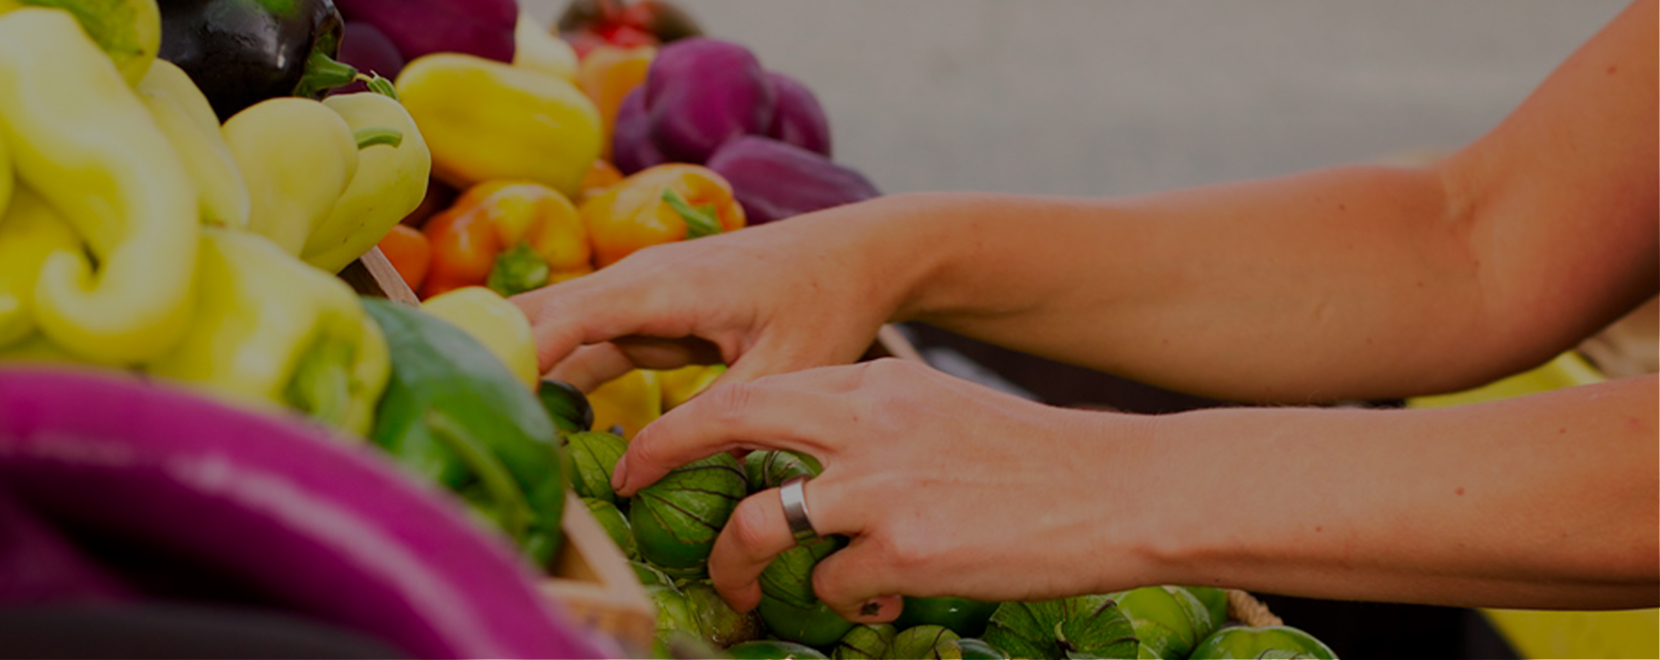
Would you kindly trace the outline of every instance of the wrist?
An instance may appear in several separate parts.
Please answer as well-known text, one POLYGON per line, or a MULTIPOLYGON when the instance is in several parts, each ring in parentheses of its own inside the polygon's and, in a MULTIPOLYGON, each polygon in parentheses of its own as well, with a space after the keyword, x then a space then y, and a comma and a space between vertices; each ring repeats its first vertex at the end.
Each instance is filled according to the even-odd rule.
POLYGON ((861 298, 861 306, 877 313, 880 322, 897 322, 916 319, 921 303, 929 297, 929 288, 948 258, 950 231, 940 219, 947 215, 950 196, 930 193, 908 193, 885 196, 815 215, 814 219, 827 234, 826 245, 840 245, 849 262, 837 269, 838 276, 855 278, 854 290, 861 298))

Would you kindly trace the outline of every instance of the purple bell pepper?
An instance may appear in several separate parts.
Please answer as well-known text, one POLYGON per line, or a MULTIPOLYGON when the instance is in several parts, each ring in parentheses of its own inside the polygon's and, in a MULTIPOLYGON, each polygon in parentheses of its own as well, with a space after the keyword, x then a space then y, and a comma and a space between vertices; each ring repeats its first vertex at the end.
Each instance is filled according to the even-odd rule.
POLYGON ((702 163, 725 142, 739 136, 764 133, 772 123, 775 91, 756 57, 745 47, 730 42, 694 36, 663 46, 650 66, 644 86, 644 102, 653 143, 670 159, 677 162, 702 163))
POLYGON ((745 136, 727 142, 707 161, 707 166, 727 179, 734 188, 735 196, 744 208, 748 226, 759 225, 801 214, 877 197, 881 194, 872 183, 857 171, 835 163, 822 155, 791 144, 760 136, 745 136))
POLYGON ((406 61, 435 52, 459 52, 510 63, 515 53, 515 30, 519 11, 516 0, 335 0, 335 4, 347 21, 362 21, 373 25, 395 44, 406 61))
POLYGON ((776 94, 776 99, 771 126, 765 131, 766 136, 830 157, 831 153, 831 142, 827 117, 816 97, 807 87, 789 76, 775 72, 767 72, 776 94))
POLYGON ((613 128, 611 151, 612 163, 625 175, 670 161, 656 146, 651 137, 650 126, 645 107, 643 90, 636 88, 628 94, 620 105, 613 128))

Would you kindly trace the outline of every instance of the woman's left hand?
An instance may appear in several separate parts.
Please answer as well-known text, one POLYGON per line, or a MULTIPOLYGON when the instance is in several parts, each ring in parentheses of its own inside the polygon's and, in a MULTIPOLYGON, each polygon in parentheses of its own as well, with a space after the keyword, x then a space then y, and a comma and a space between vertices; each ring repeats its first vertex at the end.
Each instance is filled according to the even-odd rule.
MULTIPOLYGON (((811 454, 823 464, 824 472, 805 486, 812 525, 820 535, 845 534, 852 542, 817 565, 812 579, 818 596, 846 619, 866 622, 892 620, 900 611, 897 595, 925 596, 948 595, 989 600, 1033 600, 1154 582, 1134 543, 1138 501, 1159 496, 1130 485, 1145 444, 1136 442, 1138 418, 1050 407, 991 390, 910 362, 883 360, 853 365, 819 368, 715 387, 649 425, 633 440, 615 475, 619 494, 630 495, 680 465, 726 450, 780 448, 811 454)), ((738 610, 749 611, 761 598, 758 576, 774 556, 795 545, 775 489, 746 497, 721 532, 708 563, 714 585, 738 610)))

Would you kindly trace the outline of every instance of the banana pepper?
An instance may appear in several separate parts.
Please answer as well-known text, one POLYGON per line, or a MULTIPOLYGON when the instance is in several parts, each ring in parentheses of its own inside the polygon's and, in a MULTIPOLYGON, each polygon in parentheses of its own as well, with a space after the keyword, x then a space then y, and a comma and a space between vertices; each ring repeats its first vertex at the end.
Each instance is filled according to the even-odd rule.
POLYGON ((527 317, 518 307, 493 291, 480 287, 463 287, 423 301, 421 309, 429 314, 450 322, 465 331, 498 358, 518 380, 532 390, 538 389, 540 379, 538 359, 531 326, 527 317))
POLYGON ((0 347, 12 345, 34 333, 33 305, 38 274, 43 263, 57 252, 78 253, 82 248, 80 241, 71 228, 40 198, 25 188, 17 188, 0 218, 0 347))
POLYGON ((491 180, 529 180, 547 185, 570 197, 577 194, 584 173, 601 153, 603 131, 600 116, 593 103, 570 81, 544 73, 459 53, 439 53, 416 58, 399 73, 396 85, 400 97, 430 146, 436 178, 460 188, 491 180))
POLYGON ((584 202, 580 214, 591 238, 597 266, 603 268, 644 247, 735 230, 745 226, 744 208, 734 199, 732 186, 717 173, 701 166, 677 163, 654 166, 636 173, 584 202))
POLYGON ((451 207, 430 219, 423 229, 431 244, 432 260, 421 290, 422 297, 432 297, 460 287, 485 285, 505 297, 591 272, 589 237, 574 205, 556 190, 531 182, 496 181, 480 184, 467 190, 451 207))
POLYGON ((56 9, 22 8, 0 16, 0 141, 6 142, 18 179, 59 212, 86 244, 92 259, 79 251, 54 253, 44 261, 36 284, 34 309, 38 325, 51 341, 76 354, 101 362, 131 364, 157 357, 176 346, 190 322, 199 228, 195 190, 179 157, 113 63, 88 37, 70 14, 56 9))
POLYGON ((373 422, 373 411, 390 375, 388 349, 377 325, 368 318, 359 299, 345 282, 300 262, 266 238, 244 231, 208 228, 203 233, 200 262, 199 315, 186 338, 174 352, 145 366, 150 373, 199 385, 206 390, 255 404, 280 404, 356 434, 367 434, 373 422))
POLYGON ((244 174, 252 204, 248 229, 267 237, 290 254, 299 255, 312 233, 330 213, 358 169, 358 142, 346 120, 319 101, 289 96, 265 100, 239 112, 226 121, 221 129, 235 159, 244 174))
POLYGON ((157 60, 135 89, 159 127, 168 138, 182 160, 198 194, 202 221, 210 224, 242 228, 248 225, 250 206, 248 191, 240 170, 221 132, 218 119, 207 99, 184 71, 166 60, 157 60))
POLYGON ((339 114, 353 130, 368 136, 389 128, 402 136, 398 144, 365 149, 360 152, 357 169, 348 186, 327 216, 306 240, 301 256, 307 262, 330 273, 337 273, 375 245, 391 228, 420 205, 426 193, 431 167, 431 154, 414 121, 398 101, 381 93, 361 92, 327 97, 322 103, 339 114))

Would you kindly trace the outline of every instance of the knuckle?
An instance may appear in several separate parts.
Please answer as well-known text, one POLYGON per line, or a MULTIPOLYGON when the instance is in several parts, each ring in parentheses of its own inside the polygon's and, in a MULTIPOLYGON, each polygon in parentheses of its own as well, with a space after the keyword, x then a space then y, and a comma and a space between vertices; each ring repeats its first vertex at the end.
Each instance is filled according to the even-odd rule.
POLYGON ((740 421, 748 414, 754 394, 755 385, 748 383, 730 383, 706 393, 702 398, 707 399, 707 410, 715 422, 726 423, 734 423, 740 421))

